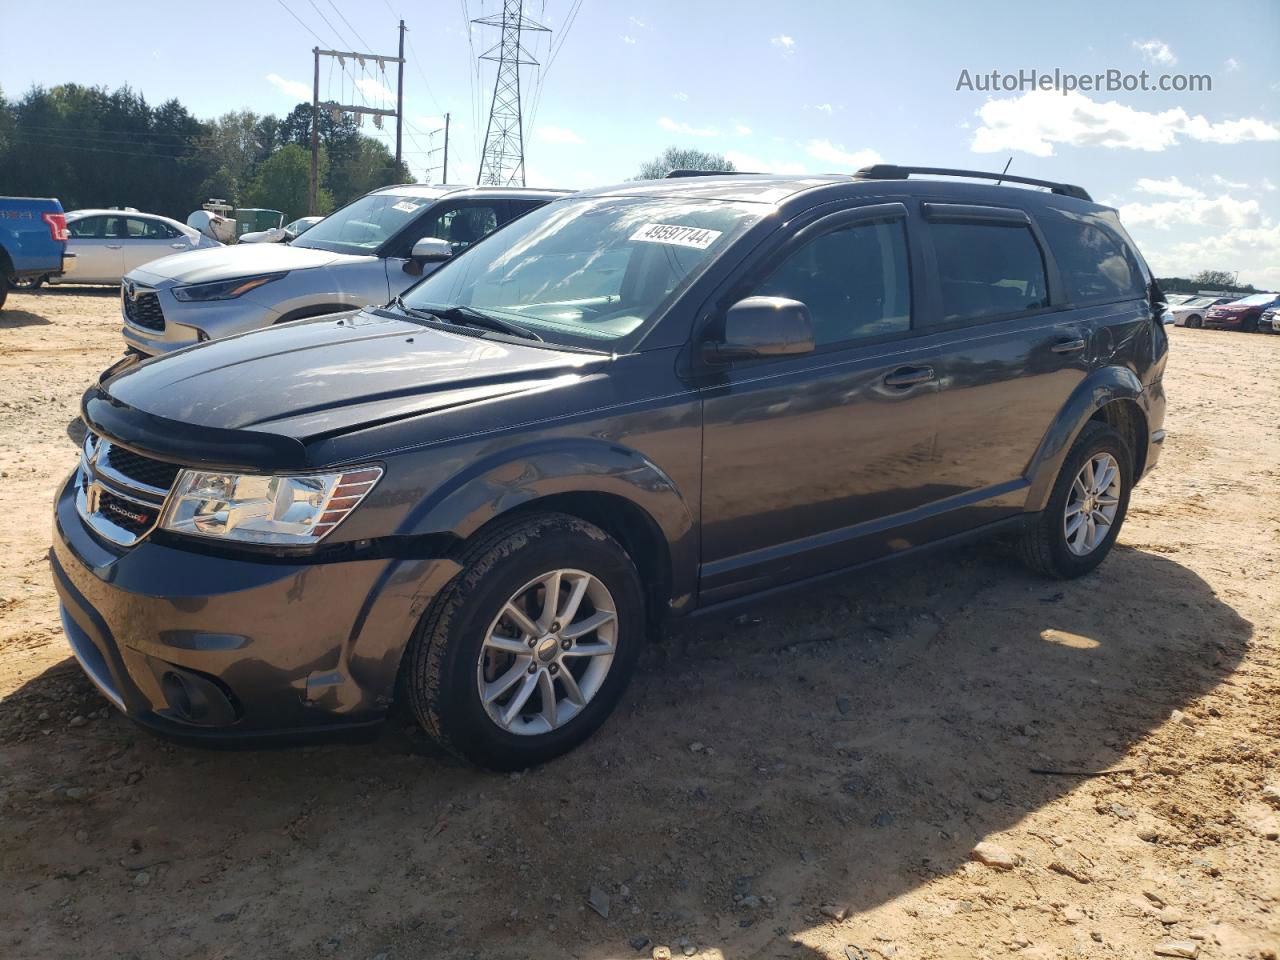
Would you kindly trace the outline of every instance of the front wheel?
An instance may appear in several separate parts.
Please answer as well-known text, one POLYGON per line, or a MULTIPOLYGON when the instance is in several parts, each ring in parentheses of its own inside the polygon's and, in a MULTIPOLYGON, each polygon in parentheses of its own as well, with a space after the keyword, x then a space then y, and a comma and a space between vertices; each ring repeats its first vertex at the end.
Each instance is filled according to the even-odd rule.
POLYGON ((1189 328, 1198 328, 1202 326, 1202 318, 1197 315, 1193 315, 1188 317, 1184 325, 1189 328))
POLYGON ((1066 579, 1080 576, 1093 570, 1104 560, 1114 543, 1126 515, 1132 481, 1132 455, 1120 433, 1103 423, 1090 421, 1081 433, 1065 459, 1046 507, 1022 535, 1019 551, 1029 567, 1047 576, 1066 579))
POLYGON ((38 276, 19 279, 15 279, 12 283, 13 290, 24 291, 33 291, 39 288, 44 282, 46 278, 43 276, 38 276))
POLYGON ((2 272, 0 272, 0 308, 4 308, 3 307, 7 298, 9 281, 7 276, 2 272))
POLYGON ((516 770, 542 763, 577 746, 602 724, 619 701, 634 670, 644 632, 644 602, 637 570, 624 549, 604 531, 573 516, 537 513, 478 539, 460 558, 463 569, 432 604, 411 643, 406 662, 405 691, 414 714, 427 733, 456 756, 491 769, 516 770))

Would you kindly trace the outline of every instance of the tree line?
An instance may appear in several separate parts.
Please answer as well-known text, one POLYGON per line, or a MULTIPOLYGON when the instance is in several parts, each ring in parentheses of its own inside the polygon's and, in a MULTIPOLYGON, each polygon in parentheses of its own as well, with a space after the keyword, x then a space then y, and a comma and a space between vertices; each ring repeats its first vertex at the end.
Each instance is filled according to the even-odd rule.
MULTIPOLYGON (((287 221, 307 214, 312 113, 310 103, 300 103, 283 118, 241 109, 205 121, 194 116, 175 98, 154 106, 128 86, 116 90, 65 83, 51 88, 35 87, 11 102, 0 89, 0 194, 58 197, 65 209, 129 206, 182 221, 209 198, 220 198, 242 207, 266 207, 284 211, 287 221)), ((384 143, 361 133, 354 116, 320 111, 320 213, 326 213, 377 187, 414 180, 405 164, 397 164, 384 143)))

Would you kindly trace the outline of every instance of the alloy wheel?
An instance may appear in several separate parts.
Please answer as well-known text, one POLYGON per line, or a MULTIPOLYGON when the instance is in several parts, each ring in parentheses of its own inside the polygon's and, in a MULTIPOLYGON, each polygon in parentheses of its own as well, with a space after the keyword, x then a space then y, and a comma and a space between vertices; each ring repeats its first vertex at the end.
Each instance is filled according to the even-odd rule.
POLYGON ((1077 556, 1086 556, 1093 552, 1105 539, 1110 531, 1119 508, 1121 488, 1121 477, 1118 463, 1110 453, 1100 452, 1086 461, 1072 483, 1064 512, 1063 529, 1068 548, 1077 556))
POLYGON ((612 665, 617 643, 617 609, 612 596, 600 579, 579 569, 557 569, 528 582, 511 596, 489 626, 478 659, 476 677, 481 702, 491 721, 509 733, 526 736, 548 733, 574 720, 600 690, 612 665))

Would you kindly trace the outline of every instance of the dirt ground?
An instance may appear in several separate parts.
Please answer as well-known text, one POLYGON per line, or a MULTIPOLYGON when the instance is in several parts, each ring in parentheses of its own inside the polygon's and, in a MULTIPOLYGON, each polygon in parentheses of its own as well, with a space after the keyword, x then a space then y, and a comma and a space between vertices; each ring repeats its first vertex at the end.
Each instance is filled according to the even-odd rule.
POLYGON ((1117 549, 1099 572, 1073 583, 1046 582, 1023 571, 1007 547, 994 543, 773 601, 732 619, 707 620, 650 649, 622 708, 575 754, 519 776, 495 776, 455 765, 397 723, 372 743, 260 752, 216 752, 164 744, 117 715, 81 675, 62 638, 46 559, 51 496, 76 457, 68 432, 85 384, 120 353, 114 294, 66 289, 12 297, 0 327, 0 958, 581 958, 676 957, 865 959, 1123 957, 1275 958, 1280 944, 1280 841, 1280 706, 1280 337, 1174 329, 1167 380, 1169 438, 1161 467, 1137 490, 1117 549))

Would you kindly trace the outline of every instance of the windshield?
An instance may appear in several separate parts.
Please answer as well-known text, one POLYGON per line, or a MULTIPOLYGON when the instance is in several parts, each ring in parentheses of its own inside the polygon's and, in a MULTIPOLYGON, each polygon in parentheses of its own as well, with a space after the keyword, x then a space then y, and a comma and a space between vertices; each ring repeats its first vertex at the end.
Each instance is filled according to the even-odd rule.
POLYGON ((1231 303, 1232 306, 1252 306, 1269 304, 1276 299, 1276 294, 1258 294, 1242 298, 1231 303))
POLYGON ((404 227, 429 205, 435 202, 434 198, 398 196, 394 194, 371 194, 356 200, 317 223, 293 242, 293 246, 358 255, 369 255, 404 227))
POLYGON ((431 312, 462 304, 521 324, 547 339, 597 349, 626 349, 620 341, 636 342, 663 307, 769 207, 751 203, 663 198, 574 198, 555 202, 528 214, 490 236, 410 289, 402 298, 408 307, 431 312))

